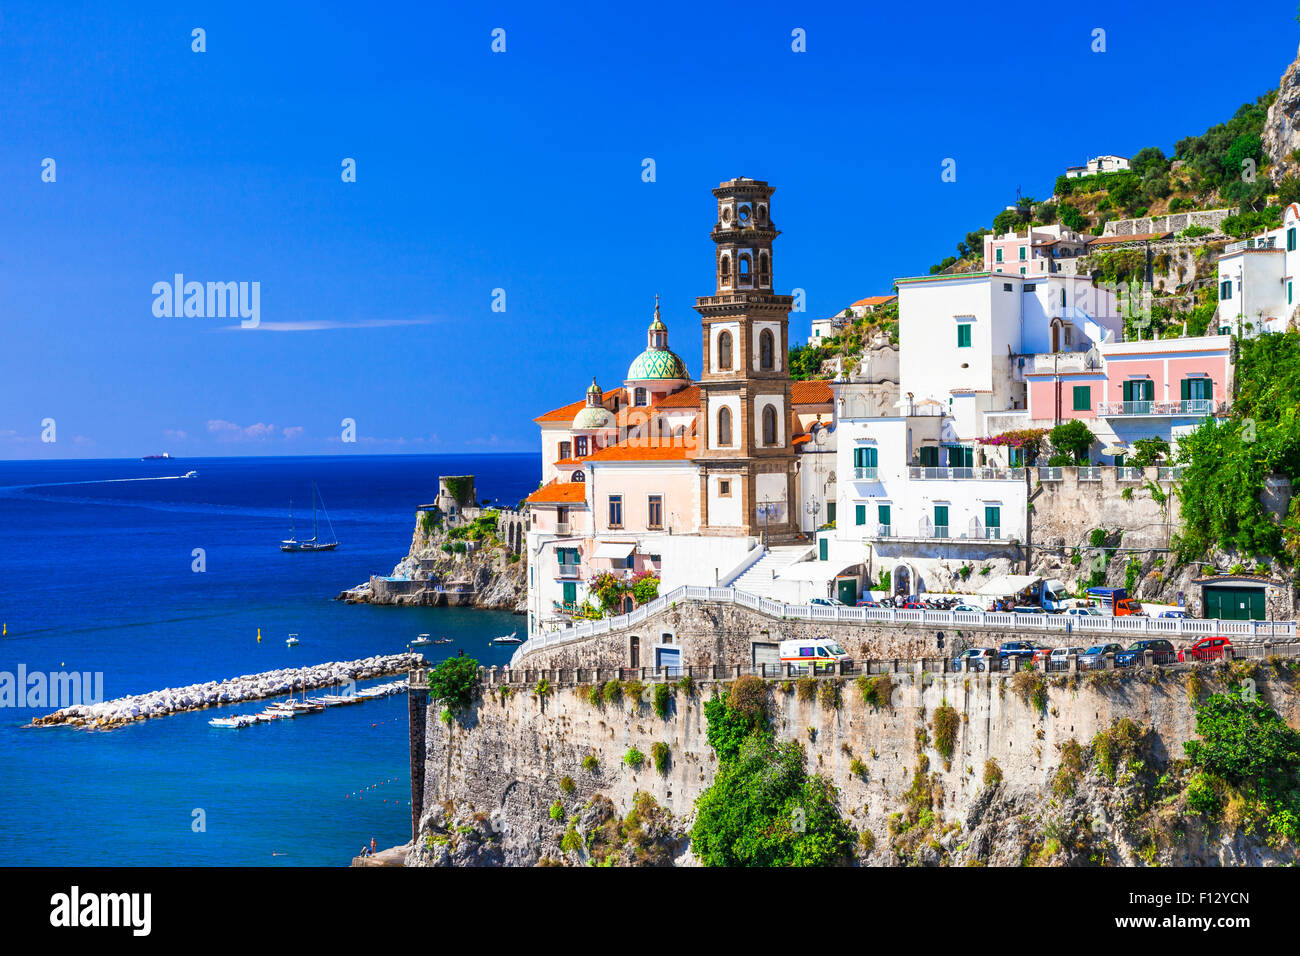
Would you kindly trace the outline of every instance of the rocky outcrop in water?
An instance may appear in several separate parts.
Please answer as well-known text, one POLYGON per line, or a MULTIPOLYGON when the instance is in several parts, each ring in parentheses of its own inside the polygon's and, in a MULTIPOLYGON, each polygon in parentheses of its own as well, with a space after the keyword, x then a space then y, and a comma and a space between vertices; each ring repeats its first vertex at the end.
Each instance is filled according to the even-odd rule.
POLYGON ((181 712, 278 696, 297 690, 326 688, 339 684, 397 674, 421 667, 425 662, 421 654, 405 653, 344 662, 325 663, 310 667, 285 669, 168 689, 96 703, 71 706, 34 720, 33 726, 66 725, 91 729, 107 729, 138 720, 181 712))

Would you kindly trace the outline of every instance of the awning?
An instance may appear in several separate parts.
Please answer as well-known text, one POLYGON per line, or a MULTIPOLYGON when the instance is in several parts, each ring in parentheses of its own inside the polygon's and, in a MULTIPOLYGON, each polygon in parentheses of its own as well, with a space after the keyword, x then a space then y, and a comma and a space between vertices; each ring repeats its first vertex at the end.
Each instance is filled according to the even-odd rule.
POLYGON ((981 587, 976 593, 983 596, 1002 597, 1007 597, 1017 594, 1040 580, 1040 576, 1030 575, 1003 575, 992 578, 981 587))
POLYGON ((631 555, 635 549, 635 542, 607 542, 599 545, 596 549, 593 557, 599 559, 625 559, 631 555))

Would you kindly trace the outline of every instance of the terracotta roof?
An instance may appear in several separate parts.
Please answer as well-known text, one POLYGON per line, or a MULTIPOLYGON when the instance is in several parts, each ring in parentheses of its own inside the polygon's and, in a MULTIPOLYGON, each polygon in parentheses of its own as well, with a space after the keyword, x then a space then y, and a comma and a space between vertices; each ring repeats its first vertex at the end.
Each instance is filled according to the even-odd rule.
POLYGON ((525 499, 526 502, 536 504, 545 503, 568 504, 580 504, 585 502, 585 484, 581 482, 557 482, 553 481, 534 492, 525 499))
MULTIPOLYGON (((537 423, 550 422, 560 422, 571 423, 575 416, 586 404, 585 399, 583 399, 550 411, 534 419, 537 423)), ((623 388, 620 387, 604 391, 602 397, 602 402, 607 402, 616 395, 623 392, 623 388)))
POLYGON ((693 437, 683 438, 666 438, 643 437, 631 439, 596 452, 588 457, 587 461, 596 463, 689 460, 693 459, 699 449, 697 440, 693 437))
POLYGON ((873 307, 886 304, 895 300, 898 296, 890 294, 890 295, 873 296, 864 298, 852 303, 852 307, 873 307))
POLYGON ((585 459, 581 458, 572 457, 570 458, 562 459, 555 462, 555 467, 575 467, 580 466, 585 459))
POLYGON ((1171 236, 1172 232, 1157 232, 1119 236, 1104 236, 1094 237, 1089 240, 1088 245, 1107 245, 1138 241, 1146 241, 1163 239, 1171 236))
POLYGON ((812 436, 809 434, 796 435, 792 440, 792 445, 798 445, 810 441, 812 436))
POLYGON ((662 399, 655 407, 662 409, 680 409, 689 408, 698 409, 700 404, 700 388, 696 385, 690 385, 662 399))
POLYGON ((791 405, 810 405, 831 404, 833 400, 833 395, 830 382, 826 380, 807 380, 791 382, 791 405))

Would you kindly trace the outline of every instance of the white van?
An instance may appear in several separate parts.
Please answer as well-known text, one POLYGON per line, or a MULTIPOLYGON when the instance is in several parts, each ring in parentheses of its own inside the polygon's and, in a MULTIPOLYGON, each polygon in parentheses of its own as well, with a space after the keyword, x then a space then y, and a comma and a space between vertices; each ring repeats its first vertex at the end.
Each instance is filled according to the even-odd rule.
POLYGON ((850 662, 852 657, 834 640, 829 638, 812 638, 814 639, 782 641, 780 645, 780 659, 782 664, 824 666, 829 667, 840 662, 850 662))

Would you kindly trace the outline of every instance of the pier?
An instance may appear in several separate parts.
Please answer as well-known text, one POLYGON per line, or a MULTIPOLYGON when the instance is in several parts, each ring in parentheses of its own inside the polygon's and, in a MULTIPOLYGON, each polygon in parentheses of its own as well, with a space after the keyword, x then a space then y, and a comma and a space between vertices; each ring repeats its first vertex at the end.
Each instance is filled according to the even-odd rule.
POLYGON ((330 662, 303 668, 289 668, 124 697, 105 702, 70 706, 34 720, 30 726, 70 726, 88 729, 109 729, 140 720, 223 705, 264 699, 298 691, 328 688, 340 684, 406 673, 425 665, 424 657, 417 653, 404 653, 394 655, 376 656, 349 662, 330 662))

